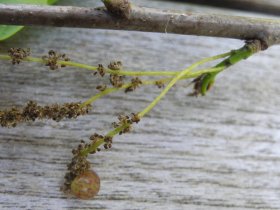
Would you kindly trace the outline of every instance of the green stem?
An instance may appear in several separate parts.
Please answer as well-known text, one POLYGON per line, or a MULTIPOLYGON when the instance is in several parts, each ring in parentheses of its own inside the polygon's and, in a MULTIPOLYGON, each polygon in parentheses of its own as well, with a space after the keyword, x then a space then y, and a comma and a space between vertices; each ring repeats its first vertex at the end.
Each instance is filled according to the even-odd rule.
MULTIPOLYGON (((189 68, 185 70, 180 74, 178 75, 174 79, 170 78, 163 79, 162 81, 165 82, 172 81, 167 85, 169 85, 177 82, 175 80, 181 79, 194 78, 207 72, 213 72, 218 71, 222 68, 220 68, 202 69, 202 70, 194 72, 187 72, 191 69, 189 68)), ((81 106, 85 106, 106 95, 113 92, 129 87, 132 84, 126 84, 119 88, 113 88, 107 89, 94 96, 88 100, 84 102, 81 106)), ((86 148, 81 151, 80 150, 80 155, 85 156, 86 156, 92 152, 96 151, 98 147, 100 147, 103 143, 104 145, 104 138, 101 138, 98 140, 93 144, 86 148)), ((124 124, 108 132, 106 136, 111 137, 115 136, 127 127, 130 125, 128 124, 124 124)), ((148 109, 151 109, 149 105, 145 110, 138 114, 139 117, 144 117, 143 113, 149 111, 148 109)), ((154 82, 159 80, 153 80, 151 81, 144 81, 143 84, 147 85, 156 83, 154 82)), ((152 101, 153 106, 157 104, 154 100, 153 103, 152 101)), ((161 94, 163 98, 163 91, 161 94)))
MULTIPOLYGON (((79 106, 84 107, 91 104, 102 97, 108 95, 113 92, 116 92, 122 89, 125 89, 131 86, 133 84, 131 83, 126 83, 128 84, 124 84, 122 87, 118 88, 108 88, 105 90, 93 96, 84 102, 79 106)), ((216 72, 222 70, 221 66, 216 68, 203 69, 193 72, 188 72, 190 73, 181 78, 181 80, 192 78, 195 78, 203 74, 207 73, 216 72)), ((156 80, 152 80, 142 81, 142 85, 155 85, 156 82, 159 81, 163 83, 171 82, 172 78, 164 78, 166 79, 156 80)))
MULTIPOLYGON (((95 142, 96 143, 89 145, 91 146, 87 147, 81 151, 80 150, 80 155, 85 156, 86 156, 92 152, 95 152, 99 146, 100 147, 104 142, 104 138, 100 138, 100 139, 95 142)), ((129 124, 125 124, 123 125, 118 127, 109 132, 106 136, 108 137, 112 137, 116 135, 127 127, 129 126, 129 124)))
POLYGON ((155 100, 150 103, 144 110, 139 113, 138 114, 139 118, 141 118, 149 112, 161 99, 172 87, 177 81, 183 77, 193 69, 197 65, 193 65, 188 68, 184 70, 180 73, 177 74, 168 84, 160 94, 160 95, 157 96, 155 100))
MULTIPOLYGON (((256 40, 245 44, 245 46, 237 50, 231 51, 230 56, 215 66, 214 68, 221 68, 221 70, 214 72, 210 73, 206 73, 205 81, 202 81, 202 85, 201 90, 202 94, 206 94, 205 93, 213 83, 215 76, 220 72, 244 59, 246 59, 261 49, 260 45, 260 41, 256 40)), ((176 82, 186 76, 188 76, 188 73, 194 68, 204 62, 207 61, 207 58, 195 63, 188 68, 184 70, 172 79, 166 87, 161 93, 160 95, 156 97, 154 101, 153 101, 141 112, 138 115, 140 118, 147 114, 147 113, 151 111, 151 110, 171 88, 176 82)))
MULTIPOLYGON (((115 70, 105 69, 105 72, 110 74, 114 74, 126 76, 174 76, 180 72, 181 71, 131 71, 115 70)), ((98 67, 85 64, 71 61, 57 61, 58 64, 84 69, 93 71, 97 71, 98 67)), ((232 52, 229 52, 215 56, 207 58, 207 62, 212 61, 229 56, 232 52)), ((45 61, 41 58, 33 57, 30 56, 22 60, 26 61, 38 63, 45 63, 45 61)), ((11 60, 11 57, 8 55, 1 55, 0 53, 0 60, 11 60)))
MULTIPOLYGON (((159 81, 165 82, 169 82, 162 92, 143 110, 137 114, 139 118, 144 117, 166 94, 178 81, 178 80, 190 78, 194 78, 205 75, 210 74, 215 74, 236 63, 242 59, 251 55, 251 48, 245 45, 246 47, 239 50, 229 52, 225 57, 230 56, 230 57, 221 62, 213 68, 198 70, 200 71, 190 72, 198 66, 207 62, 218 59, 226 54, 219 55, 204 59, 193 64, 187 68, 178 73, 172 78, 166 78, 159 81)), ((92 144, 88 147, 81 151, 80 152, 81 155, 86 156, 90 153, 96 151, 98 147, 104 143, 104 138, 101 138, 92 144)), ((123 88, 128 88, 131 84, 126 84, 119 88, 111 88, 104 91, 94 96, 83 104, 91 103, 97 99, 105 95, 123 88)), ((112 137, 119 133, 129 126, 131 124, 124 124, 120 126, 107 133, 107 137, 112 137)), ((155 81, 144 81, 143 84, 155 84, 156 79, 155 81)))
MULTIPOLYGON (((193 78, 206 72, 213 72, 221 70, 218 68, 205 69, 195 72, 189 72, 190 70, 196 66, 196 64, 194 64, 180 73, 174 78, 168 78, 164 80, 167 81, 171 81, 168 85, 162 92, 148 107, 138 114, 139 117, 142 117, 153 108, 156 104, 168 91, 179 79, 193 78)), ((80 155, 85 156, 86 156, 92 152, 96 151, 98 147, 100 147, 104 142, 104 138, 101 138, 98 140, 93 144, 92 144, 81 151, 80 150, 80 155)), ((90 99, 83 103, 82 106, 85 106, 86 104, 91 103, 96 100, 103 96, 112 92, 114 92, 120 89, 121 88, 110 88, 94 96, 90 99)), ((106 136, 111 137, 112 137, 116 135, 130 125, 128 124, 124 124, 108 132, 106 136)), ((146 81, 143 83, 148 84, 153 84, 156 82, 154 81, 146 81)), ((130 84, 127 84, 120 87, 123 88, 129 87, 130 84)))
POLYGON ((237 50, 232 51, 231 55, 226 59, 221 62, 214 67, 219 68, 221 68, 221 70, 216 72, 211 73, 207 73, 204 75, 202 75, 201 82, 200 93, 203 95, 207 94, 206 93, 210 88, 213 84, 215 80, 216 75, 225 69, 239 62, 244 59, 246 59, 254 54, 260 50, 260 48, 258 45, 260 44, 258 40, 257 42, 256 40, 252 42, 247 44, 243 47, 237 50))
MULTIPOLYGON (((185 77, 187 77, 190 72, 191 71, 198 66, 207 62, 221 58, 220 55, 216 55, 218 56, 215 56, 203 59, 193 64, 187 68, 176 75, 168 84, 160 94, 160 95, 157 96, 154 101, 151 102, 144 110, 137 114, 141 118, 149 112, 164 96, 172 87, 177 81, 185 77)), ((232 52, 229 53, 232 54, 232 52)))
POLYGON ((108 88, 105 90, 93 96, 84 102, 79 106, 84 107, 85 107, 90 104, 91 104, 98 99, 113 92, 115 92, 121 89, 121 88, 125 88, 129 87, 129 84, 125 84, 127 85, 124 85, 120 88, 108 88))

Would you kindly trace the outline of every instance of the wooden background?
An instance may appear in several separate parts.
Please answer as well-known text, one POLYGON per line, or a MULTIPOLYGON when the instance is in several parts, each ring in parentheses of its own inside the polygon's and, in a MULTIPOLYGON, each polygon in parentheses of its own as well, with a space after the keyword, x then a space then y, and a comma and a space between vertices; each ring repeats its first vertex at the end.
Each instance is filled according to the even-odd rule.
MULTIPOLYGON (((59 191, 66 168, 71 158, 71 149, 77 145, 80 139, 86 139, 94 132, 105 133, 111 129, 111 123, 115 120, 118 113, 128 113, 140 111, 160 92, 157 88, 146 86, 130 94, 119 93, 110 95, 95 103, 91 115, 73 120, 66 120, 58 123, 51 121, 37 122, 18 126, 14 129, 0 128, 0 209, 112 209, 116 210, 161 209, 169 210, 192 209, 204 210, 213 209, 280 209, 280 101, 279 46, 275 46, 231 68, 220 75, 212 91, 205 97, 196 98, 186 96, 192 90, 184 88, 186 81, 174 88, 155 109, 136 126, 133 132, 116 138, 112 150, 98 153, 90 158, 102 181, 99 195, 93 200, 83 201, 67 197, 59 191)), ((20 33, 7 41, 0 43, 0 51, 4 52, 11 47, 30 47, 34 55, 44 55, 51 49, 66 53, 73 60, 95 65, 99 63, 107 64, 112 59, 122 60, 126 69, 141 70, 180 70, 199 59, 241 47, 243 42, 235 40, 175 35, 81 29, 33 27, 25 29, 20 33)), ((96 93, 95 86, 101 83, 99 78, 93 77, 89 71, 70 68, 66 68, 58 72, 52 72, 38 64, 23 63, 16 66, 1 60, 0 83, 0 108, 4 109, 14 105, 22 106, 29 100, 34 100, 42 104, 59 103, 85 100, 96 93)), ((201 8, 185 4, 162 2, 151 0, 135 0, 134 3, 151 7, 212 12, 211 8, 201 8)), ((59 3, 63 5, 102 6, 99 1, 86 0, 82 1, 64 0, 59 3)), ((230 13, 223 9, 214 12, 230 13)))

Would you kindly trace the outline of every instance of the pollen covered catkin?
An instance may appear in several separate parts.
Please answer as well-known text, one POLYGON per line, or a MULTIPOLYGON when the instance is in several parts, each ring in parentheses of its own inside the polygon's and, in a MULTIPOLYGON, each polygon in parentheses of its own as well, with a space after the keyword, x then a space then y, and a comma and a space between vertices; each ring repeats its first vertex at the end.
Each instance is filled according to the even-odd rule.
POLYGON ((72 103, 58 104, 54 104, 47 106, 41 106, 37 104, 37 103, 33 101, 29 101, 25 107, 21 109, 14 107, 8 110, 0 111, 0 125, 3 127, 13 127, 17 126, 17 124, 25 122, 34 121, 37 119, 51 119, 58 122, 65 118, 71 119, 76 118, 81 115, 87 114, 91 108, 90 104, 84 107, 80 107, 81 103, 72 103))

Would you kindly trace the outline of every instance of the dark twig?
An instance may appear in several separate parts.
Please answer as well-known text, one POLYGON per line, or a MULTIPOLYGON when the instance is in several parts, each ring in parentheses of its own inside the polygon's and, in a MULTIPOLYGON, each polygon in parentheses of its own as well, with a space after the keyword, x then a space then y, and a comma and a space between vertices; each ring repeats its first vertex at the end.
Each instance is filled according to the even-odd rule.
POLYGON ((46 6, 24 5, 8 5, 0 4, 0 24, 21 25, 35 25, 46 26, 69 27, 94 28, 101 29, 127 30, 136 31, 153 32, 183 34, 205 36, 222 37, 246 40, 255 39, 259 39, 263 41, 263 49, 269 46, 280 43, 280 21, 278 20, 256 18, 240 17, 236 17, 223 15, 219 15, 191 13, 183 13, 171 11, 164 11, 157 9, 152 9, 130 5, 129 18, 117 17, 105 8, 84 8, 64 6, 46 6))

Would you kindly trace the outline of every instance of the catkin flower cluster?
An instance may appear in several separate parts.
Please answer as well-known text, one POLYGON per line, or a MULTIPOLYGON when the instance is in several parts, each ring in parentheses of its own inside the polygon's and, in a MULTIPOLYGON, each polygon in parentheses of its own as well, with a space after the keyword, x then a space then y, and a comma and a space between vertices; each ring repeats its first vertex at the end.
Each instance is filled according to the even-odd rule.
POLYGON ((60 68, 66 67, 66 65, 58 63, 60 62, 58 61, 70 61, 70 60, 65 54, 61 54, 54 51, 55 50, 51 50, 49 51, 47 56, 42 56, 43 61, 44 61, 46 66, 49 66, 50 70, 56 70, 60 68))
MULTIPOLYGON (((101 97, 113 92, 125 89, 125 93, 134 91, 139 87, 143 85, 155 85, 159 88, 164 88, 160 94, 145 108, 141 112, 118 116, 118 120, 111 125, 115 128, 105 135, 95 133, 90 136, 88 142, 81 140, 80 144, 72 152, 73 156, 71 161, 68 165, 64 184, 62 188, 64 192, 69 192, 79 198, 86 199, 92 198, 98 193, 100 186, 100 180, 97 174, 91 168, 91 164, 86 158, 91 154, 101 151, 104 147, 105 150, 112 148, 113 138, 117 135, 128 133, 132 130, 132 125, 139 122, 146 114, 150 112, 153 108, 179 80, 193 78, 190 84, 194 84, 194 91, 191 95, 197 96, 204 95, 210 89, 214 82, 216 75, 230 66, 256 53, 260 49, 261 41, 253 41, 247 42, 245 46, 237 50, 200 60, 179 72, 142 72, 123 71, 121 61, 115 61, 110 63, 107 68, 100 64, 97 67, 69 61, 65 54, 60 54, 52 50, 48 52, 48 56, 43 56, 41 59, 29 57, 30 51, 17 48, 11 48, 9 52, 9 58, 13 64, 19 64, 22 60, 27 61, 43 63, 52 70, 67 66, 74 66, 95 71, 94 75, 99 75, 110 80, 105 84, 100 84, 95 87, 100 92, 88 100, 82 103, 66 103, 61 105, 55 104, 48 106, 41 106, 31 100, 23 109, 16 108, 12 108, 8 110, 0 111, 0 125, 3 127, 13 127, 22 122, 34 121, 37 119, 51 119, 57 121, 67 118, 71 119, 88 113, 91 107, 89 105, 101 97), (212 67, 207 69, 197 70, 196 68, 200 65, 223 58, 225 59, 212 67), (173 77, 156 80, 142 80, 137 76, 166 76, 164 75, 173 77), (132 77, 129 83, 126 83, 126 76, 132 77), (112 85, 107 89, 107 85, 112 85), (168 83, 165 88, 165 83, 168 83)), ((6 59, 8 57, 2 56, 6 59)))
POLYGON ((54 104, 46 106, 41 106, 37 104, 37 103, 33 101, 29 101, 24 108, 18 108, 14 107, 0 112, 0 125, 3 127, 15 127, 17 124, 25 122, 34 121, 37 119, 51 119, 58 122, 65 118, 71 119, 73 118, 77 118, 78 116, 87 114, 91 108, 90 104, 82 108, 80 103, 76 103, 54 104))
MULTIPOLYGON (((71 183, 79 176, 87 171, 91 168, 89 161, 86 159, 89 154, 93 154, 102 150, 99 146, 103 145, 105 150, 110 149, 112 146, 113 140, 113 136, 107 135, 101 135, 97 133, 93 133, 89 138, 90 141, 87 143, 83 140, 81 140, 77 148, 72 150, 73 157, 67 168, 68 170, 65 176, 65 181, 62 189, 65 193, 71 191, 71 183)), ((114 135, 118 134, 120 135, 131 131, 131 127, 133 123, 138 123, 140 120, 138 114, 133 113, 129 116, 123 115, 118 116, 118 122, 114 122, 113 125, 116 129, 123 128, 117 131, 114 135)))
POLYGON ((12 62, 12 64, 19 64, 19 63, 30 55, 30 50, 29 48, 25 49, 19 48, 11 48, 8 50, 8 54, 11 58, 12 62))

